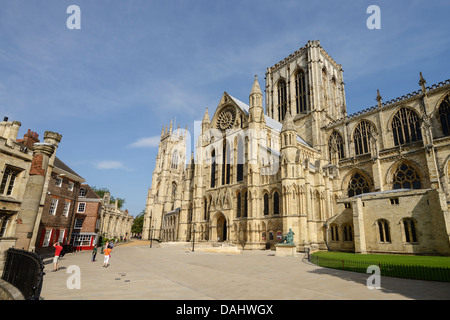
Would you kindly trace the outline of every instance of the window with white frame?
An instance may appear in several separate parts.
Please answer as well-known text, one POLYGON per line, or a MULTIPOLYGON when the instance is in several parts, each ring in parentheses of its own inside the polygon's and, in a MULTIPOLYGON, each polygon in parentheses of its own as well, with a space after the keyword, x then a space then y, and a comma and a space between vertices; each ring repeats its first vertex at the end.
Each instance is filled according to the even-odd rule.
POLYGON ((80 229, 82 228, 83 220, 85 219, 76 219, 75 222, 74 228, 76 229, 80 229))
POLYGON ((92 235, 74 235, 73 238, 74 238, 73 242, 73 246, 90 246, 91 242, 92 235))
POLYGON ((55 186, 60 187, 62 186, 63 179, 60 177, 56 177, 55 182, 55 186))
POLYGON ((0 195, 9 196, 11 196, 13 191, 17 176, 19 175, 20 171, 18 169, 10 167, 6 167, 0 184, 0 195))
POLYGON ((64 229, 60 229, 60 231, 58 241, 61 244, 63 244, 64 239, 66 230, 64 229))
POLYGON ((79 197, 86 197, 86 190, 84 189, 80 189, 79 192, 79 197))
POLYGON ((78 208, 77 212, 79 213, 83 213, 85 212, 86 204, 87 203, 82 202, 78 204, 78 208))
POLYGON ((65 201, 63 212, 63 216, 66 217, 68 217, 68 215, 70 207, 70 201, 65 201))
POLYGON ((68 189, 69 191, 73 191, 74 187, 74 182, 70 181, 68 184, 68 189))
POLYGON ((0 215, 0 238, 5 236, 9 220, 10 216, 8 215, 0 215))
POLYGON ((50 242, 52 231, 52 229, 47 229, 45 234, 43 244, 42 246, 44 247, 48 247, 50 242))
POLYGON ((56 211, 59 199, 55 198, 53 198, 51 203, 50 206, 49 214, 51 215, 55 215, 56 213, 56 211))

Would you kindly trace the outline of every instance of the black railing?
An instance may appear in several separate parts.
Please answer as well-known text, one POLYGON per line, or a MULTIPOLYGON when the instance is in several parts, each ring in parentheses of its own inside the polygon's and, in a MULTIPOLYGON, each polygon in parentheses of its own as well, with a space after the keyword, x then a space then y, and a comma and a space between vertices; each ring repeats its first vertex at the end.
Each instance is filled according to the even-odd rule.
POLYGON ((39 300, 43 282, 44 271, 44 264, 42 258, 35 253, 17 249, 11 248, 6 252, 6 259, 2 276, 2 279, 19 289, 27 300, 39 300))
POLYGON ((450 282, 450 267, 427 266, 419 265, 407 265, 392 263, 387 263, 375 261, 355 260, 332 259, 325 257, 320 257, 316 255, 310 255, 310 262, 319 266, 356 272, 366 273, 369 266, 374 265, 378 266, 380 268, 381 276, 387 276, 420 280, 440 281, 445 282, 450 282))

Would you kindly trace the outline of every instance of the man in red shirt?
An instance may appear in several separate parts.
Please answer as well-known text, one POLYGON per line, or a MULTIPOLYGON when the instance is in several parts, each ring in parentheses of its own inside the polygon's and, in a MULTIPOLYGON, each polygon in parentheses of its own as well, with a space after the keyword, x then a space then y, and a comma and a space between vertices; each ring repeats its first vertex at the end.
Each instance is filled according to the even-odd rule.
POLYGON ((54 266, 53 271, 58 271, 59 266, 59 262, 60 254, 63 248, 60 244, 61 243, 57 242, 53 245, 55 248, 55 255, 53 261, 54 266))

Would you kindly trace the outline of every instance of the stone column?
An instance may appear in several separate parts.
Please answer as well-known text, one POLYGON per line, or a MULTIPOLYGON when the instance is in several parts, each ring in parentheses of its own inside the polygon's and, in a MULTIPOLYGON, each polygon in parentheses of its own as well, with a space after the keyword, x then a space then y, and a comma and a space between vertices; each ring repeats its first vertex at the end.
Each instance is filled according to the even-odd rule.
POLYGON ((30 176, 27 182, 22 203, 18 214, 16 230, 16 235, 17 239, 15 247, 19 249, 34 250, 35 243, 31 241, 36 237, 33 233, 34 227, 39 215, 39 211, 41 200, 44 190, 46 176, 49 165, 49 160, 54 153, 56 146, 50 143, 38 143, 34 145, 34 153, 29 175, 30 176))

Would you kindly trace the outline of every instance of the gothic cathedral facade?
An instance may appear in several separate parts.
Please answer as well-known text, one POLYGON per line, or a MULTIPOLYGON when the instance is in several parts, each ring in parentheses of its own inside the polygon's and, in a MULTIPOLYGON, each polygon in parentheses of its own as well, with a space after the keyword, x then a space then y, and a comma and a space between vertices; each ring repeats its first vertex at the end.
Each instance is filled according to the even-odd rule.
POLYGON ((276 244, 291 228, 297 250, 332 250, 362 253, 393 253, 450 255, 450 218, 448 209, 450 168, 450 79, 428 87, 421 73, 417 90, 384 103, 378 91, 374 107, 347 115, 342 66, 336 63, 321 46, 319 41, 308 41, 307 45, 266 70, 265 111, 263 94, 256 76, 249 97, 248 105, 225 92, 211 118, 207 108, 195 138, 194 153, 188 148, 190 137, 186 130, 163 128, 151 186, 148 192, 143 237, 167 241, 178 241, 225 242, 247 249, 265 249, 276 244))

